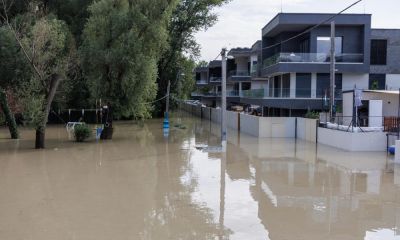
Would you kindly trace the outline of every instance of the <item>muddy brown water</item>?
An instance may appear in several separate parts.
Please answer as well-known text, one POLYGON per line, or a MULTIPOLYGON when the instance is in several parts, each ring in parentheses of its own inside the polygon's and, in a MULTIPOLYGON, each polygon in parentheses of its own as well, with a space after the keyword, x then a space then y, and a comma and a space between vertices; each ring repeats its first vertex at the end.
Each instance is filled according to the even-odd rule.
POLYGON ((22 129, 22 140, 16 141, 7 140, 7 129, 0 129, 0 239, 11 240, 111 240, 144 239, 155 240, 174 239, 313 240, 327 239, 348 240, 400 240, 400 168, 384 153, 351 153, 324 146, 291 139, 256 139, 230 130, 227 154, 207 153, 195 148, 200 145, 218 145, 218 125, 179 114, 180 119, 174 117, 172 126, 181 121, 186 129, 172 127, 168 137, 163 136, 162 120, 151 120, 140 125, 129 122, 116 124, 114 140, 106 142, 75 143, 69 140, 65 128, 61 126, 50 126, 47 132, 47 150, 32 150, 34 131, 22 129))

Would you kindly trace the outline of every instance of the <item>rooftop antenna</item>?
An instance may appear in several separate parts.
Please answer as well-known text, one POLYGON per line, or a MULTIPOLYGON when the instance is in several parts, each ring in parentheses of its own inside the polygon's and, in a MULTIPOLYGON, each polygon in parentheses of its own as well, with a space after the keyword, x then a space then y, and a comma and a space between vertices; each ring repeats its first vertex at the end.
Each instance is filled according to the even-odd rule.
POLYGON ((283 0, 281 0, 281 13, 283 13, 283 0))

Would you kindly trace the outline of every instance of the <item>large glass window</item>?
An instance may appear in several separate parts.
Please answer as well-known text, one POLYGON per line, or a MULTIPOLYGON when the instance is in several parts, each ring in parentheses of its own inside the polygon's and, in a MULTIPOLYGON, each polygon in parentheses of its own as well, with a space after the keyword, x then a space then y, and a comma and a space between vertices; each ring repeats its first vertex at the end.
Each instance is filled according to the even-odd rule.
POLYGON ((299 98, 311 98, 311 73, 297 73, 296 76, 296 97, 299 98))
POLYGON ((387 61, 387 40, 371 40, 371 65, 386 65, 387 61))
MULTIPOLYGON (((317 76, 317 93, 316 91, 317 98, 321 98, 325 96, 325 92, 326 93, 328 97, 330 94, 330 74, 328 73, 318 73, 317 76)), ((342 87, 342 74, 336 74, 335 77, 335 85, 336 95, 335 93, 336 98, 340 98, 341 97, 342 87)))
MULTIPOLYGON (((319 37, 321 36, 317 37, 317 53, 319 53, 330 54, 331 44, 331 38, 329 37, 319 37)), ((336 54, 340 54, 342 53, 343 45, 343 37, 336 37, 335 40, 335 52, 336 54)))

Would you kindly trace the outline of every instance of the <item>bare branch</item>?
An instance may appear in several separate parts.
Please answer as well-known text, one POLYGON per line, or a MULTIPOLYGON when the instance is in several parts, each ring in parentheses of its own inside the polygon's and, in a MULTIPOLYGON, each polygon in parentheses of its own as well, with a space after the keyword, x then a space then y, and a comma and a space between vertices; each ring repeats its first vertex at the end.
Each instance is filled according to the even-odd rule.
POLYGON ((40 72, 32 60, 24 46, 21 41, 16 31, 12 26, 9 21, 7 10, 7 5, 5 1, 6 0, 1 0, 3 5, 4 13, 3 19, 4 17, 5 21, 5 22, 10 31, 12 32, 15 39, 22 50, 26 58, 34 70, 37 75, 38 75, 41 80, 42 78, 41 74, 40 72))

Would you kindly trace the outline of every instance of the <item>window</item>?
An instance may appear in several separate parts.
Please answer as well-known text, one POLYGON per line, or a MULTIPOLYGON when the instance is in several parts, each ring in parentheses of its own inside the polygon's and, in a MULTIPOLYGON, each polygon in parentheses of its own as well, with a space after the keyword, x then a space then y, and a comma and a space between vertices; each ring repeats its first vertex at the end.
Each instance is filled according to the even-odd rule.
POLYGON ((296 76, 296 97, 299 98, 310 98, 311 96, 311 73, 297 73, 296 76))
POLYGON ((369 89, 372 90, 385 90, 386 88, 386 75, 384 74, 370 74, 369 79, 369 89))
POLYGON ((282 97, 288 98, 289 96, 290 98, 290 74, 284 74, 282 77, 282 97))
MULTIPOLYGON (((331 44, 331 38, 329 37, 317 37, 317 53, 321 53, 330 54, 331 44)), ((342 53, 343 43, 343 37, 336 37, 335 40, 335 52, 336 54, 340 54, 342 53)))
MULTIPOLYGON (((317 90, 316 94, 317 98, 321 98, 325 96, 325 92, 329 97, 330 93, 330 74, 328 73, 318 73, 317 76, 317 90)), ((342 74, 336 74, 335 77, 335 88, 336 92, 335 96, 336 98, 340 98, 341 97, 342 87, 342 74)))
POLYGON ((300 53, 309 53, 310 51, 310 43, 309 39, 304 39, 306 40, 301 41, 300 46, 300 53))
POLYGON ((371 65, 386 65, 387 61, 387 40, 372 40, 371 43, 371 65))

